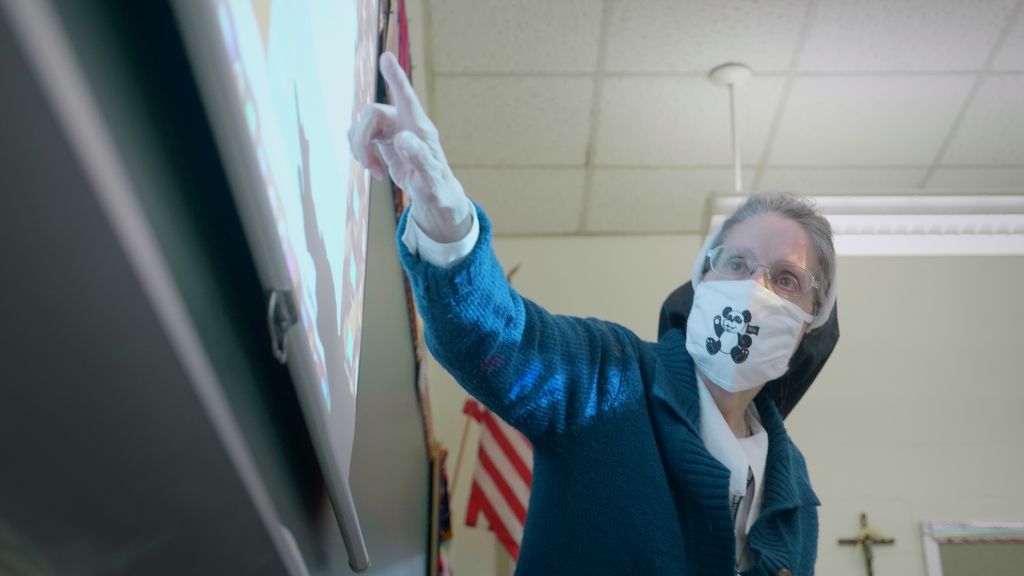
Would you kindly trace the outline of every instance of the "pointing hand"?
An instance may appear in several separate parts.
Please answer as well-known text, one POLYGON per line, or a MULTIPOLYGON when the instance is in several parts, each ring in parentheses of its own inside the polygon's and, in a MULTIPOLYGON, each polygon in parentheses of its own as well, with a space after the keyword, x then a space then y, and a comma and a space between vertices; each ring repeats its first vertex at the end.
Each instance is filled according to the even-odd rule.
POLYGON ((465 236, 472 224, 470 216, 472 208, 460 184, 451 171, 441 146, 437 129, 424 111, 410 83, 393 54, 387 53, 381 56, 380 65, 393 105, 371 103, 364 106, 348 135, 354 158, 381 180, 387 171, 395 183, 407 193, 412 201, 411 214, 423 231, 434 240, 440 242, 453 242, 465 236))

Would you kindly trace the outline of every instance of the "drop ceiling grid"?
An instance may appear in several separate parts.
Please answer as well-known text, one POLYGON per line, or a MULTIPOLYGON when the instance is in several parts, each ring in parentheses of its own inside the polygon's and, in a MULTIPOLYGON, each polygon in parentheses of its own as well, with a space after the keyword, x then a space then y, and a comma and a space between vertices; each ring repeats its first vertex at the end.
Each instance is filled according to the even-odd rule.
POLYGON ((688 72, 706 73, 711 66, 730 61, 742 61, 762 72, 787 70, 807 0, 777 0, 770 2, 751 2, 746 0, 631 0, 608 3, 612 13, 608 39, 609 51, 608 70, 614 72, 673 73, 688 72))
POLYGON ((454 165, 530 166, 583 165, 590 131, 590 113, 593 79, 586 77, 553 77, 491 77, 479 79, 468 77, 439 77, 435 79, 435 121, 441 134, 448 159, 454 165))
POLYGON ((951 187, 971 173, 981 185, 1013 183, 1023 166, 1024 128, 1010 122, 998 140, 1012 149, 990 162, 994 143, 974 157, 958 151, 978 145, 978 135, 1009 112, 1006 104, 1018 96, 1017 79, 1024 79, 1024 27, 1019 16, 1024 0, 910 0, 903 2, 824 0, 791 0, 752 4, 743 0, 704 2, 696 0, 511 0, 507 1, 430 0, 435 117, 451 161, 496 209, 495 223, 513 219, 518 223, 495 227, 498 234, 537 235, 572 233, 567 224, 575 214, 578 234, 687 229, 686 216, 677 220, 667 213, 703 201, 711 189, 731 189, 727 92, 707 82, 707 69, 730 59, 753 64, 755 80, 741 92, 740 113, 749 116, 743 124, 745 181, 766 187, 867 194, 951 187), (520 201, 496 201, 494 194, 511 194, 527 185, 520 201), (676 199, 667 192, 673 177, 686 192, 676 199), (548 197, 545 216, 531 217, 529 207, 543 208, 548 197), (837 111, 862 110, 856 118, 842 118, 837 111), (488 178, 507 178, 513 185, 487 184, 488 178), (987 116, 974 108, 993 105, 998 109, 987 116), (689 97, 691 107, 668 108, 689 97), (654 189, 638 191, 645 181, 654 189))
MULTIPOLYGON (((618 233, 642 231, 649 233, 697 233, 703 228, 707 194, 724 182, 732 182, 732 168, 716 168, 676 169, 667 168, 595 169, 590 200, 593 209, 586 233, 618 233), (637 228, 637 222, 643 223, 642 228, 637 228)), ((754 170, 751 166, 744 170, 744 178, 749 178, 754 170)))
POLYGON ((439 75, 458 74, 592 74, 598 49, 599 23, 603 7, 601 0, 560 0, 556 1, 520 0, 485 1, 481 0, 426 0, 431 5, 434 72, 439 75))
POLYGON ((891 166, 920 166, 924 168, 930 165, 973 84, 973 78, 961 76, 890 77, 868 76, 829 76, 825 77, 797 77, 774 145, 773 165, 846 166, 872 165, 891 166))
POLYGON ((1021 8, 1018 6, 1017 11, 1016 21, 1012 30, 1004 43, 1002 52, 997 58, 993 65, 993 69, 999 71, 1024 71, 1024 17, 1020 16, 1021 8))
POLYGON ((1021 111, 1024 100, 1024 76, 990 76, 980 81, 972 105, 966 109, 962 122, 950 145, 946 156, 951 164, 1005 165, 1024 162, 1024 116, 1021 111))
MULTIPOLYGON (((1009 43, 1015 24, 1024 21, 1024 0, 1018 0, 1004 19, 1004 22, 979 72, 964 104, 957 114, 948 134, 927 173, 920 183, 920 188, 926 188, 936 172, 949 155, 951 149, 956 150, 955 146, 958 141, 963 142, 962 128, 967 118, 978 118, 978 109, 975 105, 979 94, 984 88, 991 86, 989 75, 996 61, 1009 43)), ((1018 140, 1024 143, 1024 126, 1017 122, 1020 133, 1018 140)), ((1007 116, 1012 120, 1019 115, 1009 109, 1007 116)), ((1024 158, 1024 151, 1015 158, 1024 158)), ((991 111, 982 109, 982 114, 991 111)), ((975 126, 968 123, 969 128, 975 126)), ((1018 150, 1024 146, 1018 145, 1018 150)))
POLYGON ((818 0, 816 19, 799 67, 799 71, 836 72, 932 72, 976 71, 982 68, 1017 0, 906 0, 868 0, 853 2, 846 0, 818 0))
POLYGON ((542 234, 547 235, 575 234, 578 230, 580 206, 582 202, 585 175, 582 167, 572 168, 462 168, 457 171, 459 179, 467 191, 486 211, 493 224, 493 229, 502 235, 542 234))
POLYGON ((594 179, 594 160, 596 143, 602 124, 600 120, 603 113, 603 100, 606 81, 603 75, 607 68, 608 48, 607 38, 611 19, 611 10, 609 2, 604 2, 601 14, 598 40, 599 44, 594 69, 594 87, 592 98, 590 116, 590 129, 587 142, 583 187, 579 207, 576 232, 581 233, 588 229, 592 210, 592 191, 594 179))
MULTIPOLYGON (((783 81, 779 103, 772 116, 766 144, 758 159, 757 168, 750 189, 761 190, 767 167, 772 158, 782 119, 788 107, 798 65, 807 44, 816 17, 818 5, 817 1, 811 0, 804 9, 797 42, 790 56, 787 73, 783 81)), ((780 188, 788 188, 787 185, 780 188)))

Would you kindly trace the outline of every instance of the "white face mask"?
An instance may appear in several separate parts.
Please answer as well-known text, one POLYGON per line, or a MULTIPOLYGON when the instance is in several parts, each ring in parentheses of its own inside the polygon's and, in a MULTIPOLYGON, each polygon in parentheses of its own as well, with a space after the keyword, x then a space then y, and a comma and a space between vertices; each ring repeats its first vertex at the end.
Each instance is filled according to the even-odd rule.
POLYGON ((727 392, 737 392, 758 387, 784 374, 806 324, 812 321, 814 317, 794 303, 782 298, 755 280, 736 281, 704 281, 697 286, 691 310, 687 320, 686 348, 694 360, 698 372, 727 392))

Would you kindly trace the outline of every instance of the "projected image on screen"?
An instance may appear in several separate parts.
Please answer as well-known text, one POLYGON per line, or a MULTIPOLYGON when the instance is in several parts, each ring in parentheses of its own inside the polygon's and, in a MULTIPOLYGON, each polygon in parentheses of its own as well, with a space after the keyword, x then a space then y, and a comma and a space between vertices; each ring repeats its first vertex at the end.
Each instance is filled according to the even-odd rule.
POLYGON ((376 3, 372 0, 326 1, 224 0, 217 2, 218 23, 262 179, 293 286, 301 325, 315 364, 324 409, 330 414, 343 410, 348 429, 354 419, 366 248, 369 175, 351 159, 346 133, 360 107, 373 98, 376 46, 376 3))

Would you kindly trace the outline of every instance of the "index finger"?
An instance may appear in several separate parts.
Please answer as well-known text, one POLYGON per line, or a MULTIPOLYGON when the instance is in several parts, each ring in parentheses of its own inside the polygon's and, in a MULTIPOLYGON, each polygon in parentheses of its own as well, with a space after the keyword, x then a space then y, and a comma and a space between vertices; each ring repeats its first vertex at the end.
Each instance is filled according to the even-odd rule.
POLYGON ((432 128, 432 123, 424 111, 416 94, 404 71, 393 54, 386 51, 381 57, 381 71, 389 89, 394 105, 397 109, 399 118, 409 118, 416 127, 423 128, 432 128))

